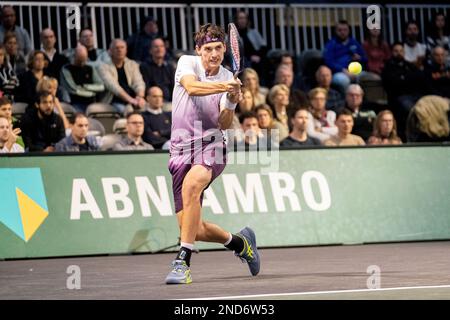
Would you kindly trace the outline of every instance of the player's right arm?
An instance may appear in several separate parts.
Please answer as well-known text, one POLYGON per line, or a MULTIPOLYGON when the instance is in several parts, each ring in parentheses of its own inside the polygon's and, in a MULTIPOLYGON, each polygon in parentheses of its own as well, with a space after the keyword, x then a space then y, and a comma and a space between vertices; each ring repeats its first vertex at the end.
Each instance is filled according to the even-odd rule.
POLYGON ((214 94, 227 92, 232 93, 240 89, 241 84, 234 78, 230 80, 226 81, 216 82, 204 82, 198 81, 196 75, 185 75, 181 78, 180 83, 185 89, 190 96, 204 96, 214 94))

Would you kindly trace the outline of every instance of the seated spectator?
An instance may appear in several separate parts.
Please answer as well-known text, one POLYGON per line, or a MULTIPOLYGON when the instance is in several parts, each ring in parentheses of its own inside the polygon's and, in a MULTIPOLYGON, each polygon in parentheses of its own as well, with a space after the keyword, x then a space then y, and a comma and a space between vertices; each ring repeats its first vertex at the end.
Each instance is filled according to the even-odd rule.
POLYGON ((12 104, 10 100, 5 96, 1 97, 0 98, 0 117, 3 117, 7 119, 10 125, 11 130, 12 128, 12 133, 15 135, 16 139, 15 143, 19 144, 21 147, 25 147, 22 137, 20 135, 21 132, 20 127, 20 121, 14 117, 12 115, 12 104))
POLYGON ((10 5, 6 5, 2 7, 1 12, 0 38, 0 43, 4 42, 4 38, 6 33, 10 32, 15 34, 17 38, 18 49, 19 53, 23 56, 27 56, 32 49, 32 45, 30 37, 28 31, 21 27, 16 25, 16 14, 14 8, 10 5))
POLYGON ((120 39, 113 39, 110 46, 111 63, 104 63, 99 66, 99 73, 105 86, 108 91, 108 95, 104 98, 104 102, 111 104, 121 113, 123 114, 128 105, 131 105, 134 109, 143 108, 145 104, 144 93, 145 95, 145 83, 139 70, 139 66, 135 61, 131 60, 126 57, 127 50, 127 46, 126 42, 120 39))
POLYGON ((28 68, 29 70, 19 76, 19 86, 17 89, 15 97, 15 102, 24 102, 29 105, 33 105, 37 94, 36 89, 37 84, 44 76, 45 60, 45 56, 43 52, 37 50, 30 53, 28 64, 28 68))
POLYGON ((55 150, 55 144, 65 137, 64 125, 61 117, 54 112, 54 96, 48 91, 39 92, 34 108, 28 108, 28 109, 21 119, 21 126, 22 136, 27 150, 31 152, 35 151, 52 152, 55 150))
POLYGON ((259 76, 255 70, 250 68, 245 68, 242 74, 242 79, 243 87, 250 89, 254 97, 255 101, 255 106, 258 106, 266 103, 266 99, 268 91, 268 89, 260 86, 259 76))
POLYGON ((10 64, 7 60, 5 47, 0 43, 0 91, 2 95, 8 97, 12 101, 14 101, 14 93, 19 84, 18 79, 13 69, 10 64))
POLYGON ((10 122, 4 117, 0 116, 0 154, 3 153, 22 153, 24 152, 24 148, 16 142, 16 136, 13 130, 12 130, 10 122))
POLYGON ((380 29, 370 29, 368 36, 364 42, 363 47, 368 59, 367 66, 367 71, 371 72, 378 76, 377 79, 380 80, 381 78, 380 76, 384 67, 385 62, 391 57, 390 49, 388 44, 382 37, 380 29))
POLYGON ((333 86, 336 86, 341 93, 344 93, 352 81, 356 81, 356 76, 348 72, 347 68, 351 61, 355 61, 359 62, 364 66, 367 62, 367 58, 363 48, 357 40, 350 36, 350 28, 349 23, 345 20, 340 20, 335 27, 335 36, 325 44, 324 55, 325 64, 333 71, 333 81, 332 79, 333 86))
POLYGON ((143 140, 157 149, 161 149, 165 142, 170 139, 171 131, 171 113, 162 111, 163 103, 163 91, 158 87, 155 86, 148 89, 146 99, 147 102, 145 110, 142 114, 145 125, 144 124, 143 140))
POLYGON ((235 150, 240 151, 250 151, 269 150, 271 147, 270 142, 261 132, 261 130, 258 125, 258 121, 255 113, 251 112, 247 112, 239 115, 239 120, 241 124, 242 130, 244 133, 243 140, 235 142, 235 150))
POLYGON ((129 59, 134 60, 140 63, 148 59, 149 57, 149 52, 152 40, 160 36, 158 24, 156 19, 151 16, 147 16, 141 23, 140 28, 138 32, 131 35, 126 41, 128 49, 127 55, 129 59))
POLYGON ((418 41, 419 37, 419 27, 417 21, 409 21, 406 25, 405 33, 404 54, 405 60, 415 65, 418 69, 423 69, 424 62, 426 54, 426 46, 422 43, 418 41))
POLYGON ((59 141, 55 146, 55 151, 60 152, 69 152, 92 151, 96 151, 100 150, 96 137, 92 136, 88 136, 89 126, 89 122, 87 116, 82 113, 77 113, 74 117, 73 123, 71 127, 71 134, 59 141))
POLYGON ((248 15, 244 10, 238 10, 235 16, 234 22, 237 28, 243 44, 244 60, 244 67, 250 67, 254 69, 258 72, 263 71, 264 61, 265 56, 267 52, 267 45, 266 41, 259 32, 259 31, 251 27, 248 15))
POLYGON ((120 141, 114 145, 113 150, 116 151, 121 151, 128 150, 126 151, 137 150, 154 150, 153 146, 143 141, 142 136, 144 132, 144 120, 141 114, 137 112, 132 112, 127 115, 127 126, 126 124, 127 131, 127 135, 120 141))
POLYGON ((393 145, 402 144, 401 140, 397 134, 397 128, 395 119, 393 113, 389 110, 383 110, 378 114, 374 124, 374 129, 372 134, 368 140, 368 145, 393 145))
POLYGON ((285 65, 281 65, 276 69, 275 84, 281 84, 286 85, 289 89, 290 94, 289 98, 290 104, 293 108, 303 107, 307 105, 307 98, 304 92, 294 86, 294 74, 291 67, 285 65))
POLYGON ((450 141, 450 133, 449 124, 450 120, 449 105, 449 100, 442 97, 432 95, 428 95, 421 98, 412 109, 408 117, 407 124, 406 134, 408 142, 437 142, 450 141))
POLYGON ((433 48, 439 46, 445 49, 447 53, 447 59, 450 59, 450 26, 446 19, 445 12, 439 11, 434 13, 432 18, 430 22, 427 26, 428 26, 427 39, 427 49, 431 52, 433 48))
POLYGON ((447 63, 447 53, 443 47, 437 46, 432 49, 431 56, 431 62, 425 66, 425 76, 427 77, 427 81, 430 87, 430 94, 437 95, 450 98, 450 64, 447 63))
POLYGON ((341 93, 335 89, 331 88, 332 76, 331 68, 330 70, 326 65, 321 65, 318 69, 315 74, 317 86, 323 88, 327 90, 326 109, 331 110, 335 112, 345 106, 345 100, 341 93))
POLYGON ((388 60, 382 73, 383 88, 385 88, 388 98, 388 105, 392 108, 399 127, 399 133, 404 132, 406 119, 410 110, 421 96, 423 96, 426 92, 427 85, 425 75, 414 65, 408 62, 404 58, 404 46, 400 43, 394 43, 392 46, 392 57, 388 60))
POLYGON ((290 90, 285 84, 279 84, 272 87, 269 92, 268 98, 271 105, 272 110, 274 117, 274 122, 275 126, 279 131, 279 137, 280 141, 287 137, 289 134, 288 122, 287 109, 289 105, 289 100, 290 90))
POLYGON ((364 140, 359 136, 351 134, 353 127, 354 122, 352 112, 346 108, 344 108, 337 112, 336 126, 338 127, 338 134, 325 141, 323 145, 330 146, 360 146, 365 145, 364 140))
POLYGON ((309 112, 305 109, 299 109, 292 112, 291 119, 292 130, 288 137, 281 141, 280 146, 283 147, 297 147, 310 146, 321 145, 321 141, 317 139, 308 135, 307 130, 309 119, 309 112))
POLYGON ((353 134, 360 136, 366 141, 372 133, 373 123, 376 117, 376 113, 372 110, 370 110, 364 107, 363 102, 364 90, 357 84, 353 84, 348 87, 346 94, 346 108, 352 112, 354 120, 353 129, 353 134))
POLYGON ((331 136, 336 135, 338 130, 335 124, 336 119, 336 115, 334 111, 328 110, 325 109, 327 93, 326 89, 322 88, 314 88, 309 93, 309 98, 311 107, 307 113, 308 118, 306 130, 309 137, 314 138, 320 141, 321 143, 330 138, 331 136))
POLYGON ((66 116, 59 99, 57 95, 58 89, 58 81, 57 79, 52 77, 45 76, 40 80, 39 80, 36 86, 37 95, 38 94, 43 91, 47 91, 51 93, 54 98, 54 112, 60 116, 63 121, 65 130, 70 129, 71 125, 66 116))
POLYGON ((150 48, 150 57, 145 60, 140 66, 140 70, 142 74, 146 87, 147 88, 157 86, 163 91, 164 101, 172 101, 172 93, 174 85, 175 70, 172 64, 166 60, 166 50, 164 42, 162 38, 156 38, 152 40, 150 48))
POLYGON ((254 109, 254 113, 256 114, 258 121, 259 128, 260 128, 262 133, 266 138, 267 140, 271 140, 271 145, 279 145, 279 133, 276 128, 274 121, 273 114, 272 110, 268 104, 264 104, 259 106, 254 109))
POLYGON ((56 43, 56 37, 54 31, 50 28, 46 28, 40 33, 41 47, 41 51, 44 52, 46 61, 46 67, 43 72, 47 75, 55 78, 59 78, 62 67, 69 62, 66 56, 59 53, 55 47, 56 43))
POLYGON ((99 96, 105 89, 103 82, 95 68, 87 64, 88 58, 87 48, 80 44, 75 50, 74 55, 73 62, 64 66, 61 73, 62 86, 69 95, 71 104, 80 112, 85 112, 88 105, 99 100, 99 96))
MULTIPOLYGON (((90 66, 97 67, 103 63, 109 63, 111 59, 107 51, 103 49, 95 48, 94 41, 94 36, 92 30, 89 28, 82 28, 79 33, 79 44, 85 46, 88 52, 88 60, 87 64, 92 65, 90 66)), ((76 48, 72 48, 64 51, 64 53, 71 61, 74 57, 76 48)))
POLYGON ((5 34, 3 42, 6 52, 6 59, 12 68, 14 73, 18 76, 26 71, 27 67, 27 62, 26 64, 25 56, 18 50, 17 37, 14 33, 9 32, 5 34))

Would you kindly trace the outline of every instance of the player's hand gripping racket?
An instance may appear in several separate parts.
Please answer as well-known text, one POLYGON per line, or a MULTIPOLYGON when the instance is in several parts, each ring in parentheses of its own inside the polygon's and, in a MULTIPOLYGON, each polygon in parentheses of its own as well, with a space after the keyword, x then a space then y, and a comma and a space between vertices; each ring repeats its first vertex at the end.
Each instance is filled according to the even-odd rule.
POLYGON ((228 33, 230 45, 230 49, 232 54, 232 71, 234 75, 234 78, 237 78, 239 74, 242 70, 241 69, 241 56, 239 48, 239 34, 236 27, 234 23, 229 23, 228 26, 228 33))

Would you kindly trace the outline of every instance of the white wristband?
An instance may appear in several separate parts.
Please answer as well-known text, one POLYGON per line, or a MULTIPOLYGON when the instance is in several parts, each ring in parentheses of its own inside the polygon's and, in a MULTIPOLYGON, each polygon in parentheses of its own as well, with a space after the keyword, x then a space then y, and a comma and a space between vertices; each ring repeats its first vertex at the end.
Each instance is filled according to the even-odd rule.
POLYGON ((234 103, 232 102, 227 98, 228 94, 225 94, 222 96, 221 103, 226 109, 233 110, 235 110, 237 105, 237 103, 234 103))

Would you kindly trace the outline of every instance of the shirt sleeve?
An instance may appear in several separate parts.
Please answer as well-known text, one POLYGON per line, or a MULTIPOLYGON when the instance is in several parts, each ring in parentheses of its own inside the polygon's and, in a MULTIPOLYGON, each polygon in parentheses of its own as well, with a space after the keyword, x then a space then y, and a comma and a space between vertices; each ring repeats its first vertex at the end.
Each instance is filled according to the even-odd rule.
POLYGON ((182 55, 178 61, 177 68, 175 74, 175 83, 179 83, 182 77, 186 75, 192 75, 197 76, 195 70, 195 58, 194 56, 182 55))

